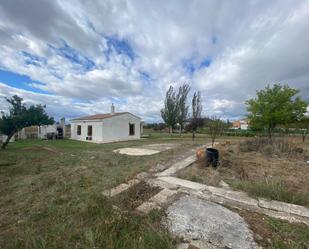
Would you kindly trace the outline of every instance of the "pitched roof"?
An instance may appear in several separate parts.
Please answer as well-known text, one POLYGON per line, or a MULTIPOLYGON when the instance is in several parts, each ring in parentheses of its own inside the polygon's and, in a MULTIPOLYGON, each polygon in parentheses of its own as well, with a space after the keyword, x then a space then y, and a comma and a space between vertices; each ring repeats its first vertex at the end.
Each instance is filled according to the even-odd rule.
POLYGON ((126 114, 130 114, 138 118, 140 118, 128 112, 116 112, 118 113, 115 113, 111 114, 113 113, 100 114, 85 116, 73 119, 72 120, 72 121, 79 120, 98 120, 105 119, 113 117, 122 115, 126 114))

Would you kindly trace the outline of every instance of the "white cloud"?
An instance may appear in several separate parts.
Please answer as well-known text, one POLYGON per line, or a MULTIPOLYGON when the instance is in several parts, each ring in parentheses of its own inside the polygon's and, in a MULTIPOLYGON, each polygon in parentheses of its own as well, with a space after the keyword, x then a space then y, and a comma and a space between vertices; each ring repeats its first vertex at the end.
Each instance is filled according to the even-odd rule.
MULTIPOLYGON (((165 92, 170 84, 177 85, 184 82, 190 83, 193 91, 198 90, 202 91, 204 102, 204 110, 207 115, 216 114, 226 117, 237 117, 245 114, 244 100, 254 95, 256 90, 263 88, 268 84, 277 82, 286 83, 301 90, 301 95, 309 101, 309 34, 309 1, 239 1, 204 1, 200 0, 184 1, 173 0, 169 1, 112 0, 100 1, 50 1, 38 2, 33 0, 25 1, 19 0, 0 2, 0 57, 5 59, 0 61, 0 68, 17 73, 29 76, 32 80, 29 85, 48 92, 48 97, 2 85, 0 95, 18 92, 27 99, 34 98, 52 106, 52 114, 56 116, 87 113, 108 111, 110 102, 116 99, 121 110, 129 110, 149 120, 155 120, 159 118, 165 92), (34 63, 27 63, 24 51, 39 58, 34 63), (211 62, 209 67, 199 67, 207 57, 211 62), (72 53, 64 56, 63 51, 72 53), (186 68, 186 62, 193 68, 186 68), (117 44, 111 45, 113 38, 117 44), (56 106, 62 106, 61 111, 56 106)), ((4 103, 0 102, 1 109, 4 103)))

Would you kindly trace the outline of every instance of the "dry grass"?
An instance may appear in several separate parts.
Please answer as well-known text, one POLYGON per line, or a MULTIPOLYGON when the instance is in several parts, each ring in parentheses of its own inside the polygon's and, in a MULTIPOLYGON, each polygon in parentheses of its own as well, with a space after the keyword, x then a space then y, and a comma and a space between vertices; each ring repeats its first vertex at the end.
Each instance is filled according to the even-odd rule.
POLYGON ((204 183, 210 185, 218 186, 221 180, 230 184, 233 188, 245 191, 253 196, 257 196, 309 206, 309 166, 305 161, 308 156, 308 142, 305 144, 301 143, 300 139, 280 139, 271 143, 267 143, 264 139, 260 142, 256 139, 240 142, 223 143, 217 147, 220 153, 220 165, 217 170, 205 167, 205 162, 199 162, 181 171, 178 175, 183 178, 204 183), (263 147, 264 144, 267 148, 263 147))

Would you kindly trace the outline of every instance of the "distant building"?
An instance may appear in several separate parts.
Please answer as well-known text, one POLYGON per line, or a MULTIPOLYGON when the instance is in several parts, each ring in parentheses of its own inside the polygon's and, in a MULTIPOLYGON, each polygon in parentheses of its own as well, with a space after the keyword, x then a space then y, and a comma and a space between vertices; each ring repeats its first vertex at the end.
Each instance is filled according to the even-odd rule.
POLYGON ((71 120, 71 139, 99 143, 105 143, 119 141, 123 141, 140 139, 142 130, 141 118, 138 117, 128 112, 115 112, 115 108, 112 104, 110 113, 103 114, 99 114, 77 118, 71 120))
POLYGON ((249 126, 249 124, 247 120, 237 120, 233 122, 232 125, 233 129, 247 130, 249 126))
MULTIPOLYGON (((30 126, 23 128, 14 134, 14 135, 10 140, 10 142, 13 142, 17 140, 30 139, 53 139, 70 138, 70 125, 66 125, 65 122, 65 118, 62 118, 60 122, 61 123, 57 123, 49 125, 34 126, 30 126)), ((8 137, 5 135, 0 135, 0 140, 4 141, 8 137)))

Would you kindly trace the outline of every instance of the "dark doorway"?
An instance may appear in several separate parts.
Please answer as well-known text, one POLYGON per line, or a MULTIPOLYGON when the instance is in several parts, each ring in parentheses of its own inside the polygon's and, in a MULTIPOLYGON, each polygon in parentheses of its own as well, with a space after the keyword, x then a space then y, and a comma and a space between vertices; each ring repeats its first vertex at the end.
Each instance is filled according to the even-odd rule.
POLYGON ((88 128, 87 135, 90 137, 92 137, 92 126, 89 125, 88 128))
POLYGON ((130 136, 134 136, 135 134, 135 124, 129 124, 129 134, 130 136))

